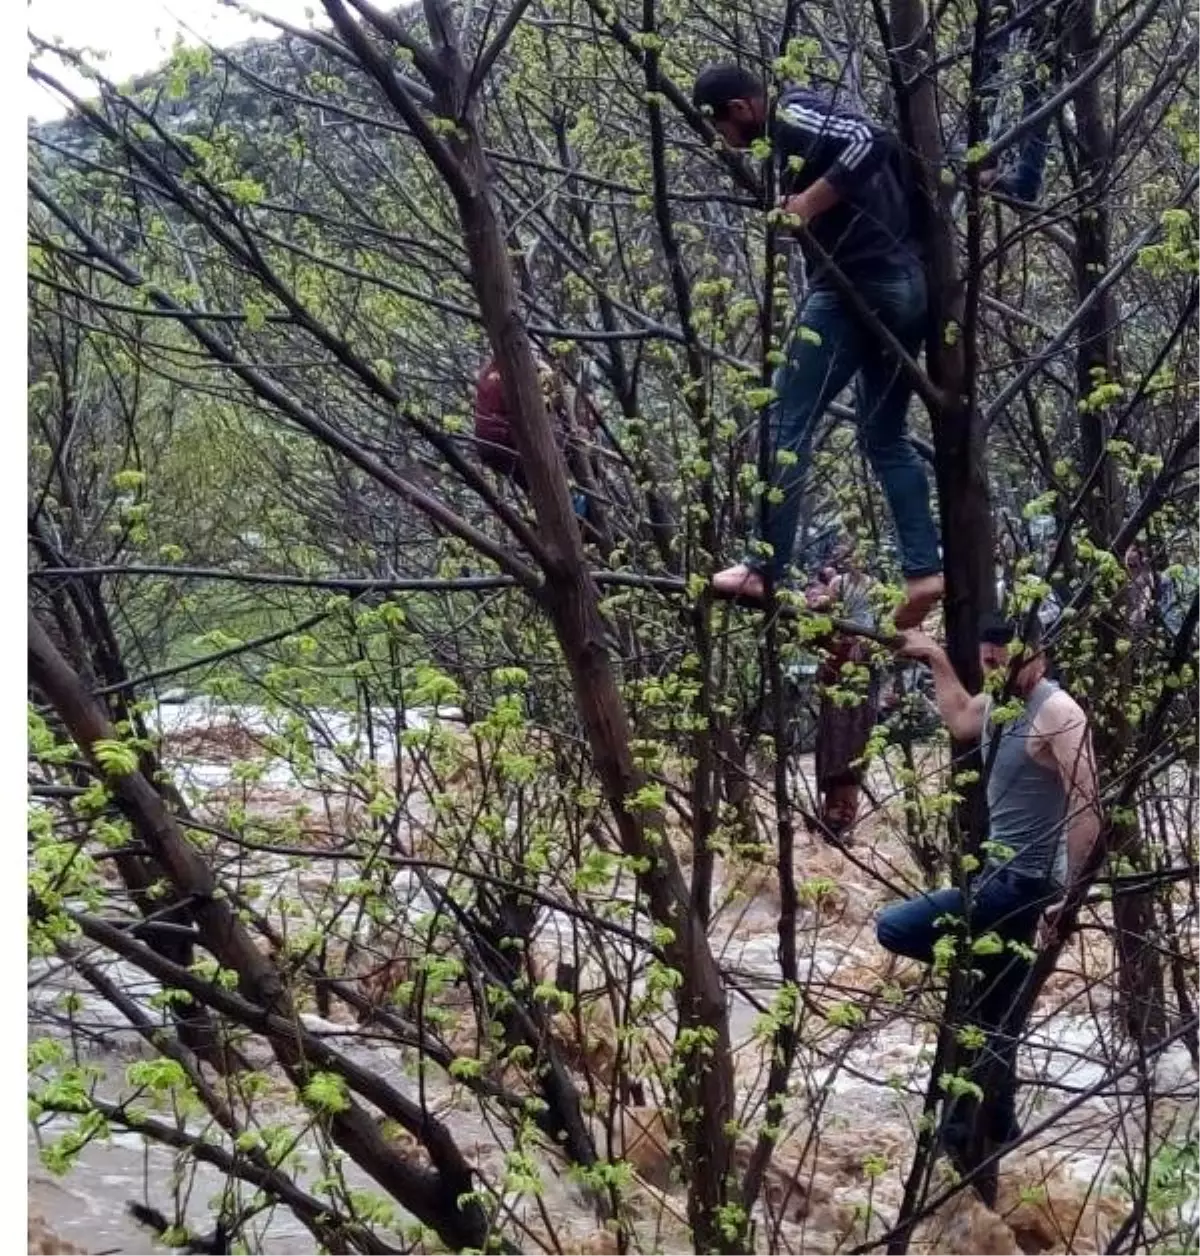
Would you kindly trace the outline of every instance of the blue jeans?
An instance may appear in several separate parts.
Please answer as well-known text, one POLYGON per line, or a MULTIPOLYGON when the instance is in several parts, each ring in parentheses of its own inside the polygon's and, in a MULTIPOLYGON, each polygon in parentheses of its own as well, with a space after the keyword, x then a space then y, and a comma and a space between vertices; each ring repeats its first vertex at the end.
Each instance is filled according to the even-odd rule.
MULTIPOLYGON (((1049 135, 1051 119, 1047 118, 1033 128, 1021 141, 1015 169, 1009 174, 1002 175, 1002 189, 1015 199, 1030 203, 1036 202, 1040 197, 1045 168, 1050 147, 1049 135)), ((1030 114, 1043 103, 1041 92, 1023 87, 1025 106, 1023 116, 1030 114)))
MULTIPOLYGON (((989 128, 1008 71, 1007 64, 1020 58, 1021 119, 1026 118, 1040 108, 1054 90, 1057 83, 1056 68, 1050 42, 1053 36, 1043 16, 1033 18, 1023 50, 1019 32, 1013 32, 1001 44, 993 46, 988 50, 980 96, 989 128), (1039 67, 1049 71, 1045 83, 1039 79, 1039 67)), ((1040 197, 1050 145, 1051 117, 1047 117, 1022 136, 1017 145, 1015 158, 1005 153, 1000 158, 1003 168, 993 187, 1020 201, 1034 203, 1040 197)))
MULTIPOLYGON (((786 364, 777 372, 771 425, 774 450, 795 453, 796 462, 773 468, 773 487, 783 492, 783 501, 767 505, 764 540, 773 547, 770 560, 752 554, 744 561, 760 571, 769 566, 776 581, 783 578, 790 564, 810 465, 813 433, 822 414, 855 376, 858 439, 882 486, 895 525, 903 573, 910 578, 939 572, 942 566, 926 471, 920 456, 906 438, 907 412, 912 390, 898 364, 860 323, 835 290, 818 286, 804 303, 786 364)), ((924 271, 916 263, 885 268, 856 282, 859 293, 910 355, 916 355, 927 331, 927 304, 924 271)))
MULTIPOLYGON (((1046 165, 1050 148, 1050 132, 1052 117, 1047 117, 1022 136, 1018 142, 1016 157, 1000 174, 992 187, 1017 200, 1032 204, 1040 198, 1046 165)), ((1021 83, 1022 105, 1022 120, 1039 109, 1046 98, 1046 92, 1037 82, 1031 70, 1021 83)))
MULTIPOLYGON (((993 931, 1004 940, 1032 946, 1043 910, 1059 896, 1043 879, 1009 870, 988 868, 971 888, 969 920, 965 918, 962 892, 953 888, 933 892, 886 907, 876 918, 876 938, 890 952, 925 962, 932 962, 935 942, 946 934, 976 938, 993 931)), ((972 955, 971 967, 981 971, 963 1016, 964 1023, 974 1024, 987 1033, 986 1052, 1003 1066, 995 1098, 993 1136, 1000 1140, 1015 1128, 1015 1064, 1017 1025, 1013 1019, 1013 1004, 1032 965, 1007 948, 996 955, 972 955)))

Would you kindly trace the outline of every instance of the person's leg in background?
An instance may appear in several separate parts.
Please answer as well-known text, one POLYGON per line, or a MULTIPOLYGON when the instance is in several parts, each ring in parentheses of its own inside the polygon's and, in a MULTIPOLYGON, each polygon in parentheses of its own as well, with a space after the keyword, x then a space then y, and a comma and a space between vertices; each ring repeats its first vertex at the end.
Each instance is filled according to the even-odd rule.
MULTIPOLYGON (((1052 4, 1035 13, 1021 39, 1011 38, 1008 58, 1020 76, 1021 120, 1027 119, 1043 106, 1061 83, 1062 71, 1059 39, 1061 32, 1061 15, 1052 4)), ((1040 200, 1050 144, 1050 133, 1053 117, 1048 115, 1022 135, 1017 142, 1016 151, 1003 154, 981 177, 982 185, 1025 204, 1033 204, 1040 200)))
MULTIPOLYGON (((1032 204, 1040 199, 1050 145, 1049 133, 1052 119, 1047 117, 1030 131, 1022 141, 1015 170, 1012 175, 1009 194, 1016 200, 1032 204)), ((1027 107, 1027 113, 1041 105, 1042 99, 1040 92, 1033 97, 1033 103, 1027 107)))
MULTIPOLYGON (((1005 82, 1005 68, 1014 36, 1010 32, 1002 35, 991 34, 984 41, 978 86, 976 94, 979 104, 980 137, 985 143, 994 140, 1003 129, 1003 113, 1001 103, 1005 82)), ((965 165, 967 154, 967 112, 965 108, 959 113, 957 128, 948 148, 948 154, 955 166, 961 169, 965 165)), ((990 155, 984 157, 981 164, 980 175, 983 187, 996 178, 1000 160, 990 155)), ((965 193, 961 185, 953 203, 953 215, 958 218, 963 209, 965 193)))
MULTIPOLYGON (((883 489, 893 521, 907 588, 907 599, 894 616, 898 628, 918 627, 943 594, 942 564, 937 529, 932 513, 928 475, 921 457, 907 437, 907 414, 913 390, 899 363, 880 346, 867 358, 858 382, 857 411, 861 444, 883 489)), ((919 265, 882 276, 864 288, 864 296, 911 356, 915 356, 925 336, 927 315, 925 280, 919 265)))
MULTIPOLYGON (((1053 116, 1047 116, 1019 138, 1015 159, 1006 167, 1002 166, 987 172, 981 180, 988 189, 1027 204, 1035 204, 1040 198, 1050 146, 1050 130, 1053 116)), ((1022 118, 1028 117, 1042 106, 1046 97, 1046 91, 1037 80, 1037 65, 1029 68, 1022 82, 1022 118)))
POLYGON ((863 773, 861 760, 878 717, 878 678, 873 671, 857 703, 837 702, 829 690, 842 684, 841 668, 846 661, 862 662, 862 652, 852 644, 844 643, 833 651, 818 673, 820 704, 814 760, 818 791, 821 797, 821 836, 837 844, 850 845, 859 807, 863 773))
POLYGON ((759 539, 772 547, 770 557, 752 552, 738 565, 715 575, 712 589, 720 596, 760 599, 764 591, 764 572, 769 569, 777 583, 786 575, 791 560, 809 469, 813 431, 822 415, 860 367, 857 329, 835 293, 820 288, 811 293, 801 310, 799 324, 790 344, 787 363, 777 372, 771 418, 772 458, 772 487, 783 499, 768 504, 765 532, 759 539))

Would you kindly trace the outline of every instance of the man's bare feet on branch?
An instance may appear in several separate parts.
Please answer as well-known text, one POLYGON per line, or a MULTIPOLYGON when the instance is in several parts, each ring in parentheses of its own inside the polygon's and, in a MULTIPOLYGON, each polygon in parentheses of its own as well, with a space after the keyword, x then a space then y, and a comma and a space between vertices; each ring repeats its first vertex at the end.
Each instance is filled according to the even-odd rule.
POLYGON ((919 627, 942 598, 944 593, 944 578, 940 572, 929 575, 913 578, 906 581, 906 597, 895 613, 894 620, 896 628, 901 631, 919 627))
POLYGON ((712 588, 715 595, 723 599, 742 599, 759 602, 765 598, 765 582, 761 573, 743 563, 716 574, 712 580, 712 588))

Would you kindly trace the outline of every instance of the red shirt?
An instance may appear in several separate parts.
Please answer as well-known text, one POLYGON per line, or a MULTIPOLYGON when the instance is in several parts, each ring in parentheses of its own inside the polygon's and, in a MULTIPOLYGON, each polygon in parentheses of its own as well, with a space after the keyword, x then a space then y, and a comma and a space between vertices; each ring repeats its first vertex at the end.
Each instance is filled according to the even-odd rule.
POLYGON ((475 395, 475 435, 479 440, 507 448, 514 448, 509 412, 500 373, 493 359, 489 359, 483 367, 478 378, 475 395))
MULTIPOLYGON (((474 432, 481 461, 503 474, 523 478, 511 423, 511 415, 500 374, 493 358, 489 358, 481 370, 477 380, 475 395, 474 432)), ((557 440, 561 446, 567 438, 570 423, 560 401, 552 403, 551 417, 557 440)))

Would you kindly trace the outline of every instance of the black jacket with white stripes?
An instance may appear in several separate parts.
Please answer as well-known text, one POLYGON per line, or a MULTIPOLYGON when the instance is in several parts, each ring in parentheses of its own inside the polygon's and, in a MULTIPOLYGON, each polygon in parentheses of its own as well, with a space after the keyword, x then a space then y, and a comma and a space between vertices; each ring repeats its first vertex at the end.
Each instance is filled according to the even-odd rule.
MULTIPOLYGON (((900 143, 895 135, 818 92, 802 88, 789 88, 781 95, 775 110, 773 138, 781 169, 781 190, 785 196, 800 193, 824 176, 840 194, 840 201, 810 224, 811 235, 844 273, 851 277, 877 273, 880 267, 919 264, 920 252, 912 210, 910 184, 900 143)), ((828 286, 816 257, 808 257, 810 282, 815 286, 828 286)))

